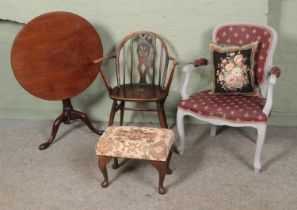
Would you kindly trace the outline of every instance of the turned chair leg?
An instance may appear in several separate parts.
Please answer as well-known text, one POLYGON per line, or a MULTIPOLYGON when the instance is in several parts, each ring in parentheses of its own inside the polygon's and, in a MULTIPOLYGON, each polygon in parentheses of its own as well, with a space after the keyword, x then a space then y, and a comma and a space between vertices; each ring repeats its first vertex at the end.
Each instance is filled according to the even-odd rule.
POLYGON ((160 124, 160 127, 163 128, 168 128, 166 117, 166 116, 164 108, 164 102, 157 102, 157 108, 158 116, 160 124))
POLYGON ((185 145, 185 140, 184 123, 184 116, 185 116, 183 111, 181 111, 183 110, 178 108, 177 113, 176 120, 178 133, 179 137, 179 142, 177 146, 176 144, 177 149, 179 153, 179 154, 183 154, 185 145))
POLYGON ((150 161, 150 162, 154 168, 158 170, 159 176, 159 188, 158 190, 160 194, 165 194, 166 192, 166 191, 163 185, 164 180, 167 170, 167 162, 161 161, 150 161))
POLYGON ((215 135, 216 137, 217 127, 217 126, 213 124, 209 125, 211 126, 210 129, 210 136, 214 137, 215 135))
POLYGON ((266 132, 267 125, 266 124, 264 125, 260 125, 257 129, 258 135, 256 144, 256 148, 254 162, 254 171, 255 173, 259 173, 261 169, 261 160, 260 162, 261 156, 262 148, 265 140, 266 132))
POLYGON ((120 104, 120 126, 124 125, 123 124, 124 115, 125 105, 125 101, 122 101, 120 104))
MULTIPOLYGON (((114 125, 113 124, 114 120, 116 112, 117 112, 118 105, 116 101, 114 99, 113 104, 111 109, 110 116, 108 126, 114 125)), ((114 158, 114 162, 112 168, 114 169, 118 168, 118 162, 117 158, 114 158)), ((122 118, 122 114, 121 112, 121 116, 122 118)))
POLYGON ((114 125, 113 124, 115 115, 117 110, 117 106, 118 106, 116 101, 114 99, 113 104, 111 109, 110 116, 108 126, 114 125))
MULTIPOLYGON (((119 104, 120 112, 120 126, 124 125, 123 124, 124 115, 125 101, 121 101, 120 106, 119 104)), ((119 168, 118 159, 119 158, 114 158, 114 162, 112 166, 113 169, 115 169, 119 168)), ((113 118, 114 120, 114 115, 113 118)), ((112 122, 113 124, 113 119, 112 122)))
POLYGON ((112 168, 115 169, 119 168, 118 158, 113 158, 114 162, 113 163, 112 168))
POLYGON ((109 183, 108 182, 108 175, 106 167, 107 163, 111 160, 111 157, 105 156, 99 156, 98 164, 99 168, 101 171, 104 177, 104 180, 101 184, 102 187, 105 188, 107 187, 109 183))

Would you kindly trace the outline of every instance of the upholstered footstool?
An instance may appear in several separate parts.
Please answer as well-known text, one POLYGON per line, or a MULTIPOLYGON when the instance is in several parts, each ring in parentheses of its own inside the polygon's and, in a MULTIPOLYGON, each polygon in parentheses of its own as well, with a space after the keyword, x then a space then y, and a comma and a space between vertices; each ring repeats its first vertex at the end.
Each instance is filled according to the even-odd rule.
POLYGON ((145 127, 129 126, 116 126, 108 127, 99 139, 98 143, 96 145, 96 153, 99 157, 98 165, 104 176, 104 180, 101 184, 102 187, 108 187, 108 176, 106 168, 106 164, 113 158, 115 158, 115 163, 112 168, 118 168, 117 158, 124 158, 146 160, 150 162, 154 168, 158 169, 159 175, 159 193, 164 194, 165 190, 163 183, 166 174, 171 174, 172 172, 169 166, 170 159, 172 154, 171 149, 174 139, 174 133, 170 129, 145 127))

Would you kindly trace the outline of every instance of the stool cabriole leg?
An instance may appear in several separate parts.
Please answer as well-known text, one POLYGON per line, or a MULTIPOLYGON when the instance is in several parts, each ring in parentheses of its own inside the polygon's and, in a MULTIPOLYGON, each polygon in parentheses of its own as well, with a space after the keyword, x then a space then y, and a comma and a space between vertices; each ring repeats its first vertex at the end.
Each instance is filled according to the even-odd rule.
POLYGON ((115 169, 119 168, 118 158, 113 158, 114 162, 113 163, 112 168, 115 169))
POLYGON ((105 156, 99 156, 98 164, 99 168, 101 171, 104 177, 104 181, 101 184, 102 187, 105 188, 108 186, 108 175, 106 167, 107 163, 111 160, 111 157, 105 156))
POLYGON ((171 157, 172 155, 172 151, 170 150, 169 154, 166 161, 167 170, 166 174, 172 174, 172 171, 169 166, 170 164, 171 157))
POLYGON ((153 167, 157 169, 159 173, 159 193, 161 194, 165 194, 166 192, 166 191, 163 185, 164 180, 167 170, 167 162, 161 161, 150 161, 150 163, 151 163, 153 167))

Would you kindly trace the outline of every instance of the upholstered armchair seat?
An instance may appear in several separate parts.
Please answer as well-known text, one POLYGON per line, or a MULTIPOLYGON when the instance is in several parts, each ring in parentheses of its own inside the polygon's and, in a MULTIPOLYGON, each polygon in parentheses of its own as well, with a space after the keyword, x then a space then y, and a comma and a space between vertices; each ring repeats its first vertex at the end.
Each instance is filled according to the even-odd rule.
POLYGON ((203 91, 191 95, 189 99, 183 100, 179 102, 178 107, 186 111, 189 111, 196 115, 216 119, 222 119, 226 121, 246 123, 265 122, 267 121, 267 117, 262 111, 266 101, 266 99, 261 97, 255 96, 231 95, 212 95, 208 93, 211 91, 203 91))

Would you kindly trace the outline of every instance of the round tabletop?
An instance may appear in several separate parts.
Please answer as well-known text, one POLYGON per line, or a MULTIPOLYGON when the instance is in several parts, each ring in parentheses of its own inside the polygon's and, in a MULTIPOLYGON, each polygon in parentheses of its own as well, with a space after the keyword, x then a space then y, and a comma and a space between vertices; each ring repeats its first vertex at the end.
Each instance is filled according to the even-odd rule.
POLYGON ((95 79, 99 71, 98 65, 93 64, 93 61, 103 55, 103 49, 100 37, 93 26, 83 18, 75 14, 67 12, 50 12, 37 17, 24 26, 17 36, 13 44, 11 54, 11 64, 16 78, 23 88, 33 95, 46 100, 63 100, 74 96, 80 93, 88 87, 95 79))

